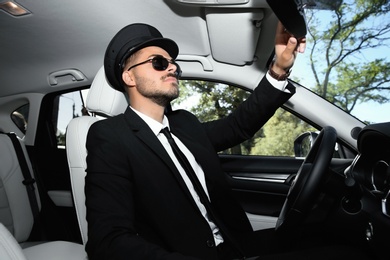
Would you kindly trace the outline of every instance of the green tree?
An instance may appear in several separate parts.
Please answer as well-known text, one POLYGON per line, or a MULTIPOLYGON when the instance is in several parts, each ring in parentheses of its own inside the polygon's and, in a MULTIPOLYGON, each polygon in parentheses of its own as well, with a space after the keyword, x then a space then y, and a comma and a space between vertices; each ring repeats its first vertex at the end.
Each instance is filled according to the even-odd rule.
MULTIPOLYGON (((343 2, 338 6, 334 6, 334 10, 307 10, 308 32, 308 45, 311 70, 315 80, 314 90, 323 97, 334 103, 350 113, 357 103, 369 100, 380 103, 388 102, 390 97, 390 86, 389 82, 390 64, 385 57, 371 58, 373 51, 377 51, 381 48, 389 47, 390 27, 389 18, 390 5, 388 0, 348 0, 343 2), (329 21, 329 15, 324 19, 324 14, 329 14, 331 11, 333 20, 329 21)), ((383 55, 388 55, 387 50, 383 55)))
MULTIPOLYGON (((211 82, 197 81, 188 81, 184 80, 180 82, 180 97, 172 105, 179 104, 192 112, 203 122, 219 119, 224 117, 229 114, 250 95, 250 92, 239 88, 211 82)), ((278 109, 273 117, 268 121, 266 125, 255 134, 253 138, 238 145, 222 152, 226 154, 263 155, 294 156, 293 144, 296 137, 306 131, 317 131, 301 120, 290 113, 282 109, 278 109)))
MULTIPOLYGON (((182 80, 180 83, 180 97, 173 103, 185 105, 185 103, 190 103, 194 102, 191 98, 197 99, 196 100, 197 105, 189 104, 189 110, 197 116, 199 120, 203 122, 220 119, 231 113, 233 111, 249 96, 249 92, 236 87, 226 85, 212 82, 198 81, 192 81, 182 80)), ((222 152, 224 153, 233 154, 250 154, 252 147, 256 144, 253 138, 239 145, 222 152)), ((258 137, 262 136, 262 130, 254 135, 258 137)))
POLYGON ((316 129, 312 127, 308 124, 293 115, 287 111, 283 109, 279 108, 274 115, 267 123, 263 128, 263 133, 266 138, 256 138, 254 148, 252 154, 268 155, 289 156, 294 156, 294 140, 301 134, 308 131, 316 131, 316 129))

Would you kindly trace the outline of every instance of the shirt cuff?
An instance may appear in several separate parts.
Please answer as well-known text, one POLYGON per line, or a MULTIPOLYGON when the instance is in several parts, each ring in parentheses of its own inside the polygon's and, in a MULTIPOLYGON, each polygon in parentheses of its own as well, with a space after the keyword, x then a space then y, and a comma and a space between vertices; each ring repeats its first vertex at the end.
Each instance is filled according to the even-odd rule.
POLYGON ((287 80, 281 81, 279 81, 275 79, 270 75, 269 74, 267 70, 266 76, 267 80, 271 83, 272 86, 277 89, 284 92, 291 93, 286 87, 288 85, 288 81, 287 80))

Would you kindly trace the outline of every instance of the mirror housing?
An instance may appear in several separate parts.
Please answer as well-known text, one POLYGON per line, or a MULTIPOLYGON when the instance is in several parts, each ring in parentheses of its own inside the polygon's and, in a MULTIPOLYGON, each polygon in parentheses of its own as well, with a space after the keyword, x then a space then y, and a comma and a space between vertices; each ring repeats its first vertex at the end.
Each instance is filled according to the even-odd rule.
POLYGON ((294 153, 296 157, 306 157, 313 145, 316 138, 317 138, 318 134, 319 133, 313 132, 305 132, 298 136, 294 141, 294 153))

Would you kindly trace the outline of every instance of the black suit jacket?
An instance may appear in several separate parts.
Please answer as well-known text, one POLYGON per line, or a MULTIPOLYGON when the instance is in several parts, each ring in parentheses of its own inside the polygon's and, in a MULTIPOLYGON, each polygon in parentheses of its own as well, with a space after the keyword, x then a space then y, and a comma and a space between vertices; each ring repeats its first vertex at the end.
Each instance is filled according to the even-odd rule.
MULTIPOLYGON (((217 251, 214 245, 213 235, 208 224, 199 211, 177 169, 162 145, 147 125, 138 115, 128 108, 125 113, 112 118, 100 121, 91 126, 87 139, 87 173, 85 185, 88 228, 88 241, 86 249, 91 260, 104 259, 217 259, 217 251)), ((251 96, 235 111, 224 119, 201 124, 194 115, 184 110, 173 111, 167 115, 171 130, 190 150, 204 171, 211 203, 224 225, 234 237, 239 238, 252 230, 244 211, 233 198, 218 159, 217 152, 240 143, 253 135, 291 95, 276 89, 264 78, 251 96)), ((289 90, 295 89, 289 84, 289 90)))

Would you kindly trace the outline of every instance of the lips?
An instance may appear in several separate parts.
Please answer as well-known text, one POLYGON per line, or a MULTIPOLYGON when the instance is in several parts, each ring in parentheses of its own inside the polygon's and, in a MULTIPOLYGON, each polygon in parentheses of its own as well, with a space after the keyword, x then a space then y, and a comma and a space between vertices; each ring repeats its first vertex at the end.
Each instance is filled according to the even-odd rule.
POLYGON ((169 74, 163 77, 162 80, 165 81, 172 81, 177 82, 178 79, 177 79, 176 75, 171 73, 172 74, 169 74))

